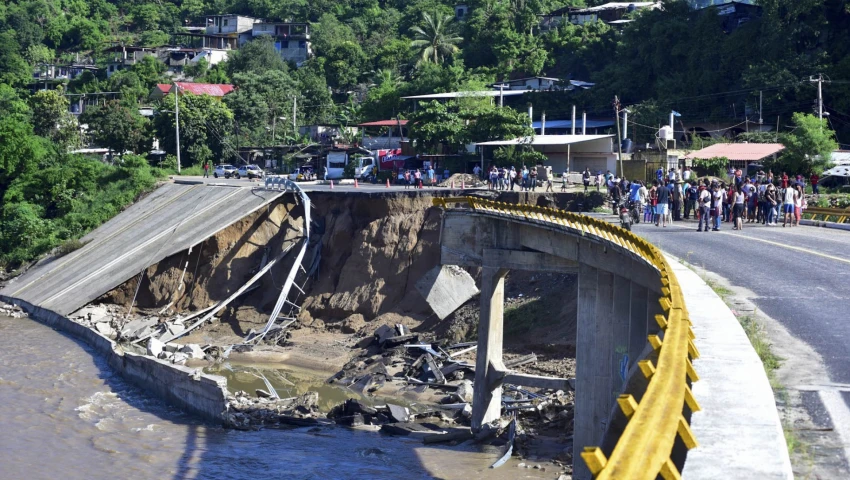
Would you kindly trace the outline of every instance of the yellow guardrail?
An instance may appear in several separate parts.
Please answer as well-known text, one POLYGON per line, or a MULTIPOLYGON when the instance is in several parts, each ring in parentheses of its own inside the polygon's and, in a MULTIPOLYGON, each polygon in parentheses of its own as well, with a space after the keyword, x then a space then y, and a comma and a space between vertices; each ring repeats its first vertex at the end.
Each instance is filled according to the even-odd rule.
POLYGON ((700 409, 686 381, 696 382, 698 378, 691 361, 699 356, 681 288, 666 259, 657 248, 642 238, 608 222, 588 216, 545 207, 511 204, 472 197, 433 198, 434 205, 448 208, 449 204, 466 203, 473 211, 558 226, 573 233, 590 236, 633 253, 658 270, 662 292, 659 302, 665 314, 656 315, 655 320, 664 332, 663 340, 656 335, 648 335, 648 341, 658 353, 657 366, 650 360, 640 361, 638 365, 649 384, 639 404, 631 394, 621 395, 617 402, 629 421, 608 459, 599 447, 586 447, 581 455, 596 480, 652 480, 660 476, 666 480, 680 479, 680 473, 670 458, 677 434, 689 450, 698 445, 682 412, 686 403, 692 412, 700 409))
POLYGON ((818 220, 817 216, 821 216, 823 221, 833 221, 837 223, 841 223, 850 222, 850 208, 846 209, 813 207, 810 207, 803 210, 804 217, 810 215, 809 219, 818 220))

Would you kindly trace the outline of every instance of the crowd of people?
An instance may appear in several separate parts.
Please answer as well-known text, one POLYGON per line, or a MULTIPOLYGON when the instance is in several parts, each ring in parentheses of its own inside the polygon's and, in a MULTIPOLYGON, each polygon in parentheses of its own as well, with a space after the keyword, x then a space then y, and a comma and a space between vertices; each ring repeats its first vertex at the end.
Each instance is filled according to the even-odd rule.
POLYGON ((690 219, 692 215, 697 221, 697 231, 719 231, 722 223, 731 223, 734 230, 742 230, 747 223, 753 223, 774 226, 781 220, 783 226, 797 226, 806 207, 805 188, 805 179, 799 175, 792 179, 784 171, 780 177, 760 171, 752 178, 744 176, 740 170, 731 170, 728 182, 715 178, 695 179, 692 171, 687 167, 682 171, 672 168, 667 172, 660 168, 656 173, 656 177, 649 185, 641 181, 631 182, 617 177, 609 172, 605 177, 616 215, 622 201, 627 201, 631 208, 637 208, 645 222, 653 222, 657 226, 665 227, 671 222, 690 219))
MULTIPOLYGON (((518 170, 515 166, 505 167, 498 167, 494 165, 487 171, 483 178, 487 183, 489 190, 508 191, 514 191, 515 186, 520 191, 535 191, 540 183, 546 193, 554 191, 553 187, 554 181, 551 167, 547 166, 537 166, 530 168, 523 164, 518 170), (544 169, 542 176, 537 169, 544 169)), ((562 178, 561 191, 567 190, 567 175, 565 171, 562 178)), ((481 168, 476 165, 474 168, 474 175, 481 177, 481 168)))

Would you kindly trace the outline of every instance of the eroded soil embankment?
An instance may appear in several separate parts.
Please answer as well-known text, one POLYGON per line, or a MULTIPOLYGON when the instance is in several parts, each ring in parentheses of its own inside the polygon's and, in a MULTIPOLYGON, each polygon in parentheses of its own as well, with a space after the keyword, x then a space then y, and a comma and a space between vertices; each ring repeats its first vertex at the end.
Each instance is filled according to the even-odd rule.
MULTIPOLYGON (((312 193, 313 215, 312 242, 305 258, 309 261, 318 254, 318 267, 297 302, 302 308, 285 347, 258 347, 255 357, 271 361, 288 359, 315 368, 336 369, 350 359, 357 339, 370 335, 383 324, 402 324, 415 331, 432 333, 450 341, 472 340, 476 336, 478 310, 476 297, 442 322, 438 319, 413 285, 429 270, 439 264, 439 233, 442 211, 432 206, 433 196, 447 194, 426 192, 366 194, 312 193)), ((301 236, 303 208, 286 197, 244 218, 189 251, 180 252, 148 268, 142 278, 132 278, 96 301, 129 307, 134 297, 137 312, 166 317, 198 311, 227 298, 247 281, 265 262, 301 236)), ((508 280, 506 320, 507 347, 515 346, 517 352, 554 350, 560 357, 571 356, 573 350, 546 346, 572 344, 575 334, 574 280, 567 276, 513 271, 508 280)), ((259 287, 234 301, 220 314, 219 319, 182 338, 180 342, 225 345, 239 342, 252 329, 259 329, 266 324, 292 260, 288 258, 274 266, 259 282, 259 287)), ((531 194, 506 192, 498 196, 501 201, 536 204, 571 209, 577 197, 571 195, 531 194)), ((560 370, 556 365, 546 369, 551 374, 560 370)))

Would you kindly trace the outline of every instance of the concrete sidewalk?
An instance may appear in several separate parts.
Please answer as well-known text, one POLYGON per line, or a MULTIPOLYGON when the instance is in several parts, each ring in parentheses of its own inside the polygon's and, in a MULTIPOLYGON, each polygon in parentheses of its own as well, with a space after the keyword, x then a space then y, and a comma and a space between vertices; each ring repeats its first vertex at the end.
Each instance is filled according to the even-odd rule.
POLYGON ((691 428, 699 445, 688 452, 682 477, 686 479, 794 479, 784 435, 771 387, 761 361, 752 347, 742 327, 727 305, 696 273, 684 265, 677 258, 667 255, 668 260, 681 286, 696 337, 695 343, 701 354, 700 358, 694 361, 694 368, 701 379, 692 386, 694 395, 701 408, 691 418, 691 428))

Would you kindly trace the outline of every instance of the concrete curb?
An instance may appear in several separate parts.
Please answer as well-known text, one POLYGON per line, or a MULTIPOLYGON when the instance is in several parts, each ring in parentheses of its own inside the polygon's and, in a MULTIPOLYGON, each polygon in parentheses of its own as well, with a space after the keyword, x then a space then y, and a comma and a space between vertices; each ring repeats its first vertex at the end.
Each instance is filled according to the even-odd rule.
POLYGON ((739 322, 726 304, 698 275, 672 256, 666 255, 683 291, 696 338, 695 343, 701 354, 700 358, 694 361, 694 367, 700 378, 692 387, 694 396, 702 409, 691 416, 691 428, 699 445, 688 452, 682 475, 686 479, 775 479, 790 480, 794 478, 783 430, 775 402, 773 391, 761 362, 739 322))
POLYGON ((105 356, 110 367, 127 380, 140 388, 157 396, 178 407, 212 422, 223 423, 223 414, 227 408, 227 397, 226 379, 219 376, 204 374, 198 369, 172 364, 149 356, 126 352, 115 342, 99 333, 54 312, 34 305, 22 300, 0 295, 0 300, 6 303, 20 306, 34 319, 83 341, 105 356))
POLYGON ((801 219, 799 224, 806 226, 811 226, 850 231, 850 224, 844 224, 833 222, 822 221, 814 220, 801 219))

